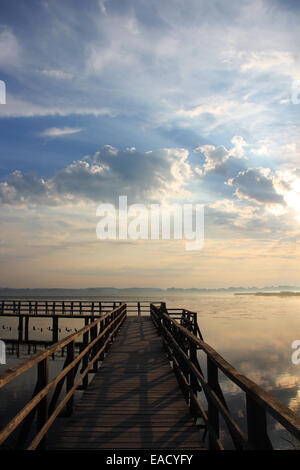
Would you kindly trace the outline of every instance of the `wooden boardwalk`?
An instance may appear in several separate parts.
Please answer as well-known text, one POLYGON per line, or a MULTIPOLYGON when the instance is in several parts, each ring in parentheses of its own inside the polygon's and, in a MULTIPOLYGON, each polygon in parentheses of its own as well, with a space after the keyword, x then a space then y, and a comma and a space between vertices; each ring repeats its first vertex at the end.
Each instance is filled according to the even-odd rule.
POLYGON ((179 449, 204 449, 200 434, 189 413, 188 408, 162 346, 162 341, 149 317, 129 317, 126 320, 95 377, 86 390, 64 428, 58 433, 57 440, 50 448, 55 449, 179 449))

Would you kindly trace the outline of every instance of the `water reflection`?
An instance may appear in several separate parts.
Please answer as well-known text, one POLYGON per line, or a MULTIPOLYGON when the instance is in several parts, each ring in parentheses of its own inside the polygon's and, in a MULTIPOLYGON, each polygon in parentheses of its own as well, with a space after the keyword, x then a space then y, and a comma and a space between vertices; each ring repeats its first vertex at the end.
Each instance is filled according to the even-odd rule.
MULTIPOLYGON (((164 300, 169 307, 183 307, 198 312, 198 322, 205 341, 213 347, 233 366, 265 389, 295 412, 300 414, 300 365, 293 364, 291 360, 292 351, 291 344, 296 339, 300 339, 300 297, 287 297, 235 296, 231 294, 207 295, 194 294, 189 296, 172 294, 163 299, 153 296, 152 300, 164 300)), ((19 410, 31 396, 36 379, 34 371, 0 390, 0 417, 2 425, 19 410)), ((220 373, 220 383, 230 410, 241 427, 245 432, 245 397, 238 387, 220 373)), ((30 339, 36 341, 37 350, 46 346, 38 343, 39 340, 51 341, 51 320, 34 318, 34 322, 30 324, 30 339)), ((270 418, 269 423, 270 437, 276 448, 290 448, 298 444, 280 425, 270 418)), ((17 339, 18 319, 0 317, 0 340, 17 339)), ((13 354, 7 353, 7 365, 0 365, 0 373, 28 357, 28 346, 22 346, 16 358, 16 344, 13 354)), ((60 334, 59 339, 72 333, 84 326, 83 320, 63 319, 60 324, 60 334)), ((63 358, 56 357, 51 363, 51 374, 61 370, 63 358)), ((35 351, 31 349, 31 354, 35 351)))

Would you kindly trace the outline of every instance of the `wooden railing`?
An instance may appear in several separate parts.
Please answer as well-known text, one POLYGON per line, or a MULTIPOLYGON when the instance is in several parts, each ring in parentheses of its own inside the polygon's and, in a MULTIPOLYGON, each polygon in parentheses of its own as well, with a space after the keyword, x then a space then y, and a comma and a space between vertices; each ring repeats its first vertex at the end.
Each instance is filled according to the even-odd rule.
POLYGON ((0 432, 0 445, 2 445, 6 440, 17 428, 21 426, 17 440, 16 448, 31 450, 46 447, 47 433, 57 416, 65 410, 65 415, 69 416, 73 412, 74 398, 74 393, 78 388, 85 389, 88 385, 88 372, 97 372, 98 362, 102 360, 110 345, 127 315, 127 304, 122 304, 94 321, 77 332, 61 340, 44 351, 33 356, 22 364, 5 372, 0 378, 0 389, 14 379, 35 366, 37 367, 37 381, 32 398, 26 405, 0 432), (49 382, 48 364, 49 358, 66 347, 66 358, 62 371, 53 379, 49 382), (31 443, 27 446, 28 437, 36 416, 36 434, 31 443), (75 358, 75 343, 81 336, 82 342, 79 354, 75 358), (65 395, 58 404, 58 401, 65 384, 65 395), (82 367, 77 378, 77 374, 80 363, 82 367), (51 400, 49 404, 50 393, 52 393, 51 400))
POLYGON ((151 304, 150 311, 153 322, 162 336, 165 348, 169 358, 172 362, 174 371, 186 401, 193 416, 202 419, 204 431, 203 440, 208 432, 209 449, 224 449, 224 445, 220 438, 220 415, 223 419, 236 449, 272 449, 273 447, 268 435, 267 426, 267 413, 270 415, 298 440, 300 440, 300 417, 279 401, 255 383, 240 373, 211 347, 205 343, 194 325, 188 323, 184 326, 175 318, 169 313, 164 304, 159 307, 151 304), (218 374, 219 370, 243 391, 246 397, 246 425, 247 433, 243 432, 230 412, 220 385, 218 374), (206 378, 202 370, 198 357, 198 351, 204 352, 206 357, 206 378), (202 405, 198 395, 202 389, 205 397, 206 409, 202 405))
POLYGON ((126 303, 127 307, 127 313, 130 314, 130 313, 139 315, 143 313, 149 314, 150 301, 131 301, 101 300, 97 301, 77 300, 9 300, 5 300, 0 300, 0 315, 7 316, 25 315, 32 316, 48 317, 51 316, 60 316, 77 318, 81 318, 87 316, 97 316, 102 315, 114 309, 123 303, 126 303))
POLYGON ((83 319, 86 325, 101 315, 104 315, 124 303, 127 305, 127 314, 134 314, 139 316, 144 314, 149 315, 150 311, 150 301, 133 301, 125 302, 113 300, 88 301, 86 300, 13 300, 0 300, 0 317, 5 318, 18 317, 18 342, 30 343, 31 339, 29 334, 33 319, 38 317, 50 320, 53 326, 49 328, 52 333, 52 343, 58 342, 61 328, 59 326, 61 318, 76 319, 83 319))

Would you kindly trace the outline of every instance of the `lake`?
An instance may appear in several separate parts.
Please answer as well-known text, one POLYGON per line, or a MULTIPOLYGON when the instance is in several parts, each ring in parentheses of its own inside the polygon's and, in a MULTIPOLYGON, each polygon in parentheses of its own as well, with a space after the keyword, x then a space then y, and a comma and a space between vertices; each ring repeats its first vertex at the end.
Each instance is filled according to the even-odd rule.
MULTIPOLYGON (((238 370, 261 386, 298 414, 300 414, 300 365, 293 364, 291 357, 294 350, 291 346, 293 341, 300 339, 300 297, 263 296, 247 295, 239 296, 232 294, 194 294, 184 295, 167 293, 163 297, 153 294, 151 298, 127 296, 127 300, 161 300, 166 302, 169 307, 182 307, 198 313, 198 323, 205 341, 215 349, 238 370)), ((22 406, 31 395, 36 378, 30 371, 0 390, 0 416, 2 425, 22 406)), ((241 425, 244 414, 244 399, 238 388, 224 377, 220 376, 220 382, 225 393, 228 405, 241 425)), ((297 443, 277 424, 270 421, 270 436, 276 448, 293 448, 297 443)), ((17 336, 17 319, 0 318, 0 339, 6 340, 17 336)), ((50 324, 49 320, 34 319, 35 330, 30 331, 31 339, 43 338, 48 340, 51 336, 47 329, 50 324)), ((0 365, 0 373, 28 357, 28 350, 23 346, 18 359, 15 354, 7 355, 7 365, 0 365)), ((63 319, 61 337, 69 334, 82 325, 81 321, 63 319)), ((56 358, 51 364, 51 375, 61 369, 63 358, 56 358)), ((99 297, 90 296, 85 300, 99 300, 99 297)), ((50 296, 44 297, 38 298, 51 300, 50 296)), ((72 300, 70 295, 64 300, 72 300)))

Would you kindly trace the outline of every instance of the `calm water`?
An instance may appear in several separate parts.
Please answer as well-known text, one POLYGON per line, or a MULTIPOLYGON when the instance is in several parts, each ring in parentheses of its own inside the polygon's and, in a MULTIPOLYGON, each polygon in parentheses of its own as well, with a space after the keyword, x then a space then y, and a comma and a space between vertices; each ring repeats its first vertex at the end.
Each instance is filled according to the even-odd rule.
MULTIPOLYGON (((213 347, 229 362, 241 372, 253 380, 294 411, 300 415, 300 365, 294 365, 291 360, 292 350, 291 345, 293 341, 300 338, 300 297, 237 296, 232 294, 203 295, 195 294, 187 296, 177 295, 165 295, 163 299, 152 296, 151 300, 165 300, 168 307, 182 307, 198 312, 198 323, 205 341, 213 347)), ((3 425, 31 395, 36 380, 32 373, 28 373, 0 391, 0 418, 3 425)), ((229 407, 242 427, 245 406, 244 396, 239 389, 220 375, 221 384, 229 407)), ((271 439, 277 448, 290 448, 297 444, 293 438, 277 424, 270 420, 269 425, 271 439)), ((0 339, 4 340, 16 336, 17 320, 0 318, 0 339)), ((30 339, 42 338, 50 339, 47 320, 34 320, 35 331, 30 330, 30 339)), ((61 323, 61 337, 69 334, 82 325, 74 320, 66 320, 61 323)), ((19 359, 14 355, 8 355, 6 365, 0 365, 0 372, 22 360, 27 357, 27 352, 24 348, 19 359)), ((51 375, 61 368, 63 359, 51 360, 51 375)), ((88 300, 100 300, 90 296, 88 300)), ((137 300, 136 296, 131 300, 137 300)))

